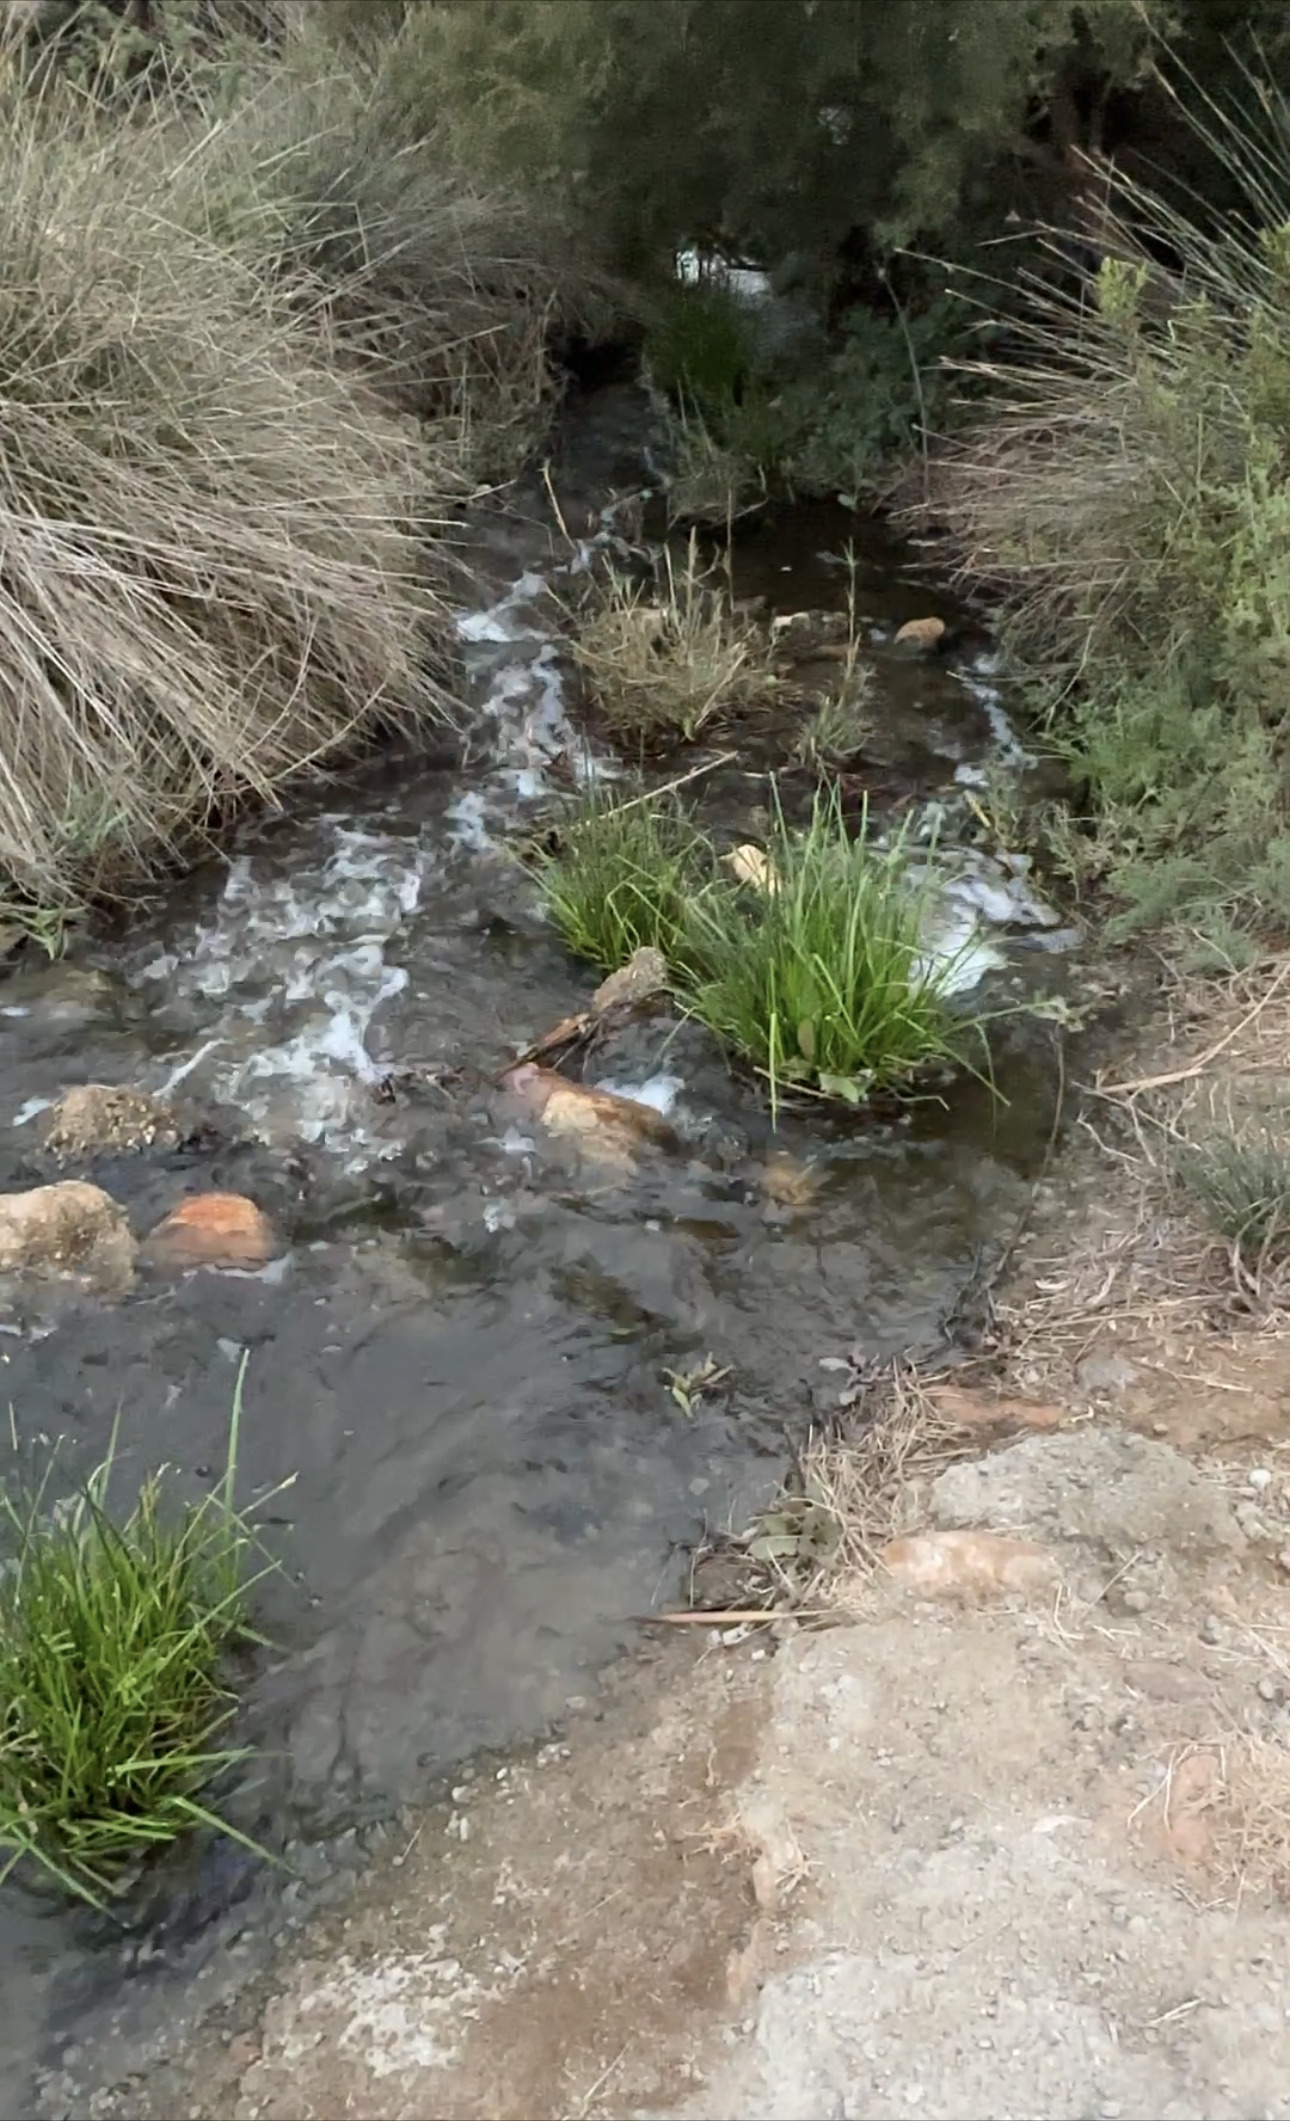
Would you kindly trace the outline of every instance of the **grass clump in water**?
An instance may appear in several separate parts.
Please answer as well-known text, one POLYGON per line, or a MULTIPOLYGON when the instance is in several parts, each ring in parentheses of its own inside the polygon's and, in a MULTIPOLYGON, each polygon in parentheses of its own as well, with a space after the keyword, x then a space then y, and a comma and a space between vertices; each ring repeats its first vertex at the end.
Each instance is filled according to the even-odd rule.
POLYGON ((770 641, 766 630, 733 608, 727 580, 700 562, 696 535, 691 533, 683 565, 665 547, 652 583, 611 568, 598 602, 582 622, 572 644, 574 658, 593 691, 614 737, 650 743, 692 739, 716 716, 747 705, 774 686, 770 641))
POLYGON ((252 1637, 247 1615, 248 1590, 260 1574, 248 1566, 255 1538, 231 1500, 242 1383, 239 1379, 226 1472, 204 1501, 173 1513, 163 1508, 161 1476, 146 1480, 128 1517, 117 1522, 107 1504, 116 1444, 70 1505, 45 1508, 47 1480, 25 1501, 0 1490, 0 1533, 14 1548, 0 1583, 0 1884, 24 1861, 34 1862, 65 1891, 99 1904, 129 1860, 172 1842, 196 1824, 229 1828, 204 1804, 202 1793, 247 1752, 224 1741, 236 1704, 223 1675, 228 1653, 252 1637))
POLYGON ((932 1064, 961 1061, 968 1025, 948 1008, 942 970, 924 951, 924 903, 908 882, 908 861, 903 839, 881 849, 873 843, 864 818, 858 837, 850 836, 837 790, 817 796, 805 831, 793 831, 776 806, 764 884, 711 892, 692 909, 691 939, 700 970, 686 997, 691 1014, 768 1079, 774 1107, 787 1090, 809 1091, 857 1105, 875 1091, 907 1085, 932 1064))
POLYGON ((711 852, 690 816, 674 798, 659 794, 616 803, 594 792, 563 826, 557 852, 539 857, 544 902, 569 951, 608 973, 624 965, 639 947, 655 946, 674 969, 687 961, 685 935, 711 852))
POLYGON ((1249 1262, 1265 1261, 1273 1250, 1283 1250, 1290 1239, 1290 1154, 1283 1140, 1265 1128, 1246 1134, 1225 1133, 1187 1146, 1178 1154, 1176 1166, 1179 1178, 1200 1207, 1211 1227, 1249 1262))
POLYGON ((713 844, 672 796, 612 805, 593 800, 568 829, 558 852, 543 859, 543 889, 548 909, 569 948, 607 972, 619 968, 640 945, 654 945, 667 959, 678 1001, 731 1051, 767 1078, 774 1110, 787 1093, 804 1092, 858 1106, 875 1091, 907 1087, 931 1066, 961 1063, 977 1021, 950 1007, 945 972, 924 945, 925 897, 910 884, 908 852, 902 838, 878 848, 866 827, 853 839, 836 790, 817 796, 807 827, 794 831, 777 806, 767 849, 742 848, 722 863, 713 844))

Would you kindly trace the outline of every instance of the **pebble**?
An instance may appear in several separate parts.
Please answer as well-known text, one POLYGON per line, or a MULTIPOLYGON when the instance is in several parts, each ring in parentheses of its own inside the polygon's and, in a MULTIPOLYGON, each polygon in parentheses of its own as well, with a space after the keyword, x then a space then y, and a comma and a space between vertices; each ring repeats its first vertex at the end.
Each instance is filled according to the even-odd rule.
POLYGON ((1248 1474, 1248 1485, 1257 1492, 1261 1492, 1271 1484, 1273 1477, 1272 1473, 1267 1467, 1256 1467, 1248 1474))

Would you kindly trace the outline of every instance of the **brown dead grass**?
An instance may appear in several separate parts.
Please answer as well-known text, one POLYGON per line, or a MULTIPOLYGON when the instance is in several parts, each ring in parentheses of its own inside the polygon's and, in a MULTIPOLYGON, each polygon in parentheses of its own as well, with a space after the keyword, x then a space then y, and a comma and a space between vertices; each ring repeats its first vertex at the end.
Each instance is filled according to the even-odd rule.
POLYGON ((924 1522, 928 1488, 934 1476, 955 1458, 976 1455, 982 1447, 980 1426, 955 1419, 940 1403, 937 1389, 942 1380, 899 1361, 856 1368, 843 1388, 838 1428, 810 1436, 782 1493, 741 1538, 719 1542, 697 1558, 694 1585, 697 1602, 707 1605, 709 1580, 720 1583, 719 1597, 733 1610, 820 1619, 842 1618, 880 1565, 880 1548, 924 1522), (710 1565, 717 1564, 716 1579, 706 1576, 710 1565))
POLYGON ((704 564, 692 533, 682 562, 665 548, 650 581, 611 565, 603 571, 588 606, 576 618, 571 652, 613 736, 624 742, 690 741, 716 718, 741 711, 775 694, 776 680, 769 634, 765 626, 733 609, 724 569, 704 564))

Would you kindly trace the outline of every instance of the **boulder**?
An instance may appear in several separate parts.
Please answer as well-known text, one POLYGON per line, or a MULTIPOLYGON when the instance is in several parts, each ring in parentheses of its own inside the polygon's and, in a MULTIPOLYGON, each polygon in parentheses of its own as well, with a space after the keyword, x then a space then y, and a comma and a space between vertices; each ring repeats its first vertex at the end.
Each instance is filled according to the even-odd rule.
POLYGON ((286 1249, 269 1218, 250 1199, 234 1193, 210 1192, 187 1196, 172 1209, 146 1240, 146 1257, 152 1266, 179 1269, 198 1266, 252 1268, 265 1264, 286 1249))
POLYGON ((173 1147, 181 1133, 170 1106, 148 1093, 100 1083, 72 1087, 52 1109, 44 1135, 44 1147, 62 1161, 137 1151, 154 1146, 173 1147))
POLYGON ((121 1294, 133 1281, 136 1245, 123 1211, 100 1187, 71 1180, 22 1192, 0 1195, 0 1272, 50 1274, 79 1280, 85 1287, 121 1294))

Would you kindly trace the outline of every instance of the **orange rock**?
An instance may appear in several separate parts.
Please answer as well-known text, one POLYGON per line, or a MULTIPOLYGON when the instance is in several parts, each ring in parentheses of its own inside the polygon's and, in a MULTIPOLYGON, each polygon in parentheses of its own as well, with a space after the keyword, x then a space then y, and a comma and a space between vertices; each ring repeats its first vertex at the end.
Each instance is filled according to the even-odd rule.
POLYGON ((1030 1592, 1050 1587, 1058 1575, 1056 1560, 1047 1549, 1031 1542, 984 1531, 948 1530, 909 1535, 892 1540, 880 1551, 878 1559, 891 1576, 904 1587, 930 1597, 957 1597, 1006 1592, 1030 1592))
POLYGON ((279 1255, 284 1249, 270 1221, 252 1201, 234 1193, 212 1192, 189 1196, 178 1203, 147 1239, 147 1255, 154 1264, 180 1267, 196 1265, 255 1267, 279 1255))
POLYGON ((965 1427, 977 1429, 1003 1428, 1010 1429, 1054 1430, 1062 1424, 1063 1410, 1050 1404, 971 1390, 948 1383, 929 1387, 928 1394, 939 1410, 951 1420, 965 1427))
POLYGON ((904 646, 921 653, 932 653, 943 645, 947 630, 945 621, 938 617, 929 616, 905 622, 897 631, 894 638, 897 645, 904 646))
POLYGON ((595 1090, 571 1083, 557 1072, 529 1062, 511 1070, 503 1079, 504 1088, 521 1099, 553 1134, 577 1139, 589 1153, 604 1161, 627 1164, 645 1143, 675 1149, 678 1140, 674 1130, 653 1109, 612 1092, 595 1090))

